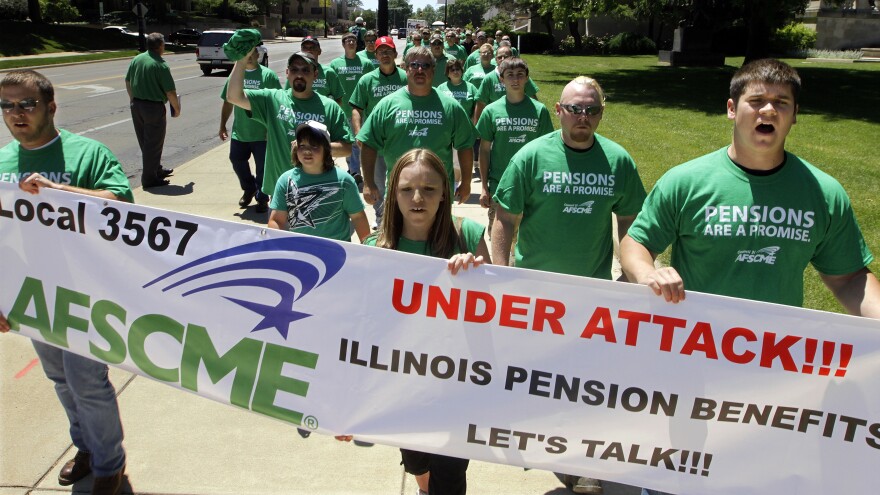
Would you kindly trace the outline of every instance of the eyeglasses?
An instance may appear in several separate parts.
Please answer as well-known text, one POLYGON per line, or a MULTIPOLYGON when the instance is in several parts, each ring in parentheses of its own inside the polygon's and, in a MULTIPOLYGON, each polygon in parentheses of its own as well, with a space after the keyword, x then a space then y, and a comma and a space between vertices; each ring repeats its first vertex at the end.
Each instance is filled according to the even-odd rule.
POLYGON ((598 115, 603 111, 603 107, 600 105, 592 105, 584 106, 573 104, 560 104, 561 107, 567 111, 575 115, 579 115, 586 114, 590 116, 594 116, 598 115))
POLYGON ((460 67, 456 67, 458 66, 454 67, 450 67, 449 70, 451 72, 455 71, 456 72, 461 72, 464 70, 460 67))
POLYGON ((410 62, 408 66, 409 66, 409 68, 415 71, 416 70, 422 69, 423 70, 427 70, 433 67, 433 64, 429 62, 410 62))
POLYGON ((383 50, 379 49, 375 52, 377 57, 381 57, 394 56, 396 51, 388 49, 383 50))
POLYGON ((10 113, 17 107, 24 111, 29 113, 34 111, 37 105, 40 100, 38 100, 31 98, 26 98, 28 99, 23 99, 17 102, 7 101, 0 101, 0 109, 2 109, 4 113, 10 113))

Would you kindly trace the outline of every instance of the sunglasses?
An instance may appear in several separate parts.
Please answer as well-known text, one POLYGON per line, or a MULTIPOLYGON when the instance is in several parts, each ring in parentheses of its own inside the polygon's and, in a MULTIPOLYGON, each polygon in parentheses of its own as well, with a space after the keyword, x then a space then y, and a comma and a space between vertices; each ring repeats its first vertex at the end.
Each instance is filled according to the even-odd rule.
POLYGON ((31 98, 26 98, 28 99, 23 99, 17 102, 7 101, 0 101, 0 109, 2 109, 4 113, 10 113, 17 107, 26 112, 33 112, 37 105, 40 100, 38 100, 31 98))
POLYGON ((433 67, 433 64, 428 62, 412 62, 408 64, 409 68, 413 70, 417 70, 421 69, 423 70, 427 70, 433 67))
POLYGON ((311 66, 297 67, 293 66, 289 66, 287 71, 291 74, 298 75, 303 75, 310 74, 314 71, 311 66))
POLYGON ((560 104, 561 107, 567 111, 575 115, 579 115, 586 114, 590 116, 594 116, 598 115, 603 111, 603 107, 599 105, 594 105, 584 106, 573 104, 560 104))

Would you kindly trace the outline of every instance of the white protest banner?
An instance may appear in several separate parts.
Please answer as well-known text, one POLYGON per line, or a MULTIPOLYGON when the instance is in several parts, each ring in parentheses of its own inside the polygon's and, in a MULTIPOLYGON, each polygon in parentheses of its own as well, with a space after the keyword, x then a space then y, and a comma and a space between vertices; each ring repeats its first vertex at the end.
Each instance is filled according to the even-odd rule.
POLYGON ((427 27, 426 21, 421 19, 407 19, 407 36, 411 35, 415 30, 427 27))
POLYGON ((444 261, 53 191, 24 196, 13 184, 0 184, 0 308, 20 335, 56 345, 203 396, 326 434, 349 433, 368 441, 457 456, 596 477, 683 494, 871 493, 880 452, 880 324, 872 320, 693 293, 681 305, 668 305, 641 286, 486 265, 451 277, 444 261))

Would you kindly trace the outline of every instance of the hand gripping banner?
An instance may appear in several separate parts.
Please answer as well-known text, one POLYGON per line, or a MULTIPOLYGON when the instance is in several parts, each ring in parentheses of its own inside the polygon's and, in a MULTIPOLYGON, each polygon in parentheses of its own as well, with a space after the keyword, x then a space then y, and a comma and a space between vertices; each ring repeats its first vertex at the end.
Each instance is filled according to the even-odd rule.
POLYGON ((880 323, 867 319, 694 293, 683 304, 669 305, 642 286, 489 265, 451 276, 441 260, 48 190, 31 197, 12 184, 0 184, 0 308, 17 334, 70 350, 181 389, 323 434, 352 434, 362 440, 455 456, 583 475, 684 494, 873 493, 880 456, 880 323))

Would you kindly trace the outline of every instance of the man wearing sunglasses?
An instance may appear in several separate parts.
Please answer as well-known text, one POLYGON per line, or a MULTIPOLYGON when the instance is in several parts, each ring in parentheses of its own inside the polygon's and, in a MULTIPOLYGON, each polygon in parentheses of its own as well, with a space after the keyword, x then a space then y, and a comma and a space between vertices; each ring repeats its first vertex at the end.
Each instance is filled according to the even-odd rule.
MULTIPOLYGON (((407 77, 406 72, 395 65, 397 53, 393 38, 384 35, 376 40, 376 53, 380 62, 379 68, 363 76, 357 85, 349 101, 353 109, 352 114, 352 130, 356 137, 367 118, 381 100, 388 95, 407 85, 407 77)), ((386 166, 384 159, 380 153, 375 159, 373 171, 371 176, 378 189, 376 195, 378 199, 373 204, 376 220, 376 227, 380 224, 383 213, 384 205, 386 166)), ((360 143, 355 143, 355 147, 361 147, 360 143)))
MULTIPOLYGON (((473 152, 472 147, 476 133, 470 119, 461 106, 453 99, 437 91, 431 84, 435 70, 435 62, 430 50, 420 47, 411 50, 405 58, 407 86, 383 99, 372 112, 357 136, 357 140, 362 143, 362 165, 364 173, 364 198, 370 205, 379 200, 378 188, 372 174, 377 154, 381 154, 388 164, 393 164, 407 151, 414 148, 427 148, 439 156, 444 163, 451 186, 455 183, 452 150, 456 150, 460 164, 473 164, 473 152)), ((450 191, 450 197, 459 195, 459 203, 466 201, 470 196, 471 167, 462 167, 461 182, 457 191, 450 191)))
MULTIPOLYGON (((0 83, 0 108, 6 125, 15 141, 0 149, 0 180, 18 183, 21 190, 37 195, 43 187, 114 200, 133 201, 129 182, 116 157, 102 143, 55 128, 54 117, 57 110, 52 83, 39 73, 27 69, 8 72, 0 83)), ((117 494, 121 488, 126 459, 122 445, 123 433, 115 391, 107 376, 108 366, 52 346, 34 341, 34 347, 47 377, 54 382, 57 395, 69 419, 71 440, 78 451, 74 458, 65 463, 58 477, 59 485, 68 486, 93 473, 95 477, 91 494, 117 494)), ((8 332, 16 322, 8 321, 0 312, 0 333, 8 332)), ((4 456, 14 457, 13 453, 3 452, 4 456)))
MULTIPOLYGON (((370 30, 365 33, 364 39, 365 47, 361 50, 357 51, 357 55, 371 64, 373 69, 378 68, 379 62, 376 52, 376 47, 377 35, 375 31, 370 30)), ((349 95, 346 97, 350 97, 350 93, 349 95)))
MULTIPOLYGON (((467 72, 469 68, 475 65, 479 65, 481 60, 481 53, 477 50, 472 50, 469 54, 465 62, 464 67, 465 71, 467 72)), ((478 48, 483 46, 487 41, 487 36, 485 32, 479 31, 476 36, 476 41, 475 46, 478 48)), ((494 55, 494 48, 490 43, 490 50, 494 55)), ((492 63, 494 66, 494 59, 492 59, 492 63)))
POLYGON ((315 92, 312 87, 317 74, 318 63, 309 53, 296 52, 288 58, 287 76, 288 90, 269 89, 251 90, 244 88, 244 75, 247 57, 236 62, 229 76, 227 91, 227 101, 252 113, 252 118, 267 127, 267 149, 262 188, 263 193, 271 195, 280 176, 291 167, 291 144, 295 139, 295 129, 301 123, 313 120, 322 123, 328 128, 331 138, 331 152, 333 157, 345 157, 351 154, 351 132, 343 110, 336 102, 315 92))
POLYGON ((434 66, 432 82, 432 86, 436 88, 449 80, 446 74, 446 65, 456 58, 446 52, 443 37, 439 34, 433 34, 430 40, 430 50, 434 60, 434 66))
POLYGON ((133 58, 125 76, 126 87, 130 101, 131 114, 139 146, 141 150, 143 163, 142 186, 146 188, 166 185, 170 182, 166 178, 171 175, 172 171, 161 166, 161 159, 166 132, 166 116, 165 101, 170 102, 173 118, 179 117, 181 110, 180 103, 170 69, 162 57, 165 45, 163 35, 159 33, 150 33, 146 38, 147 51, 133 58))

